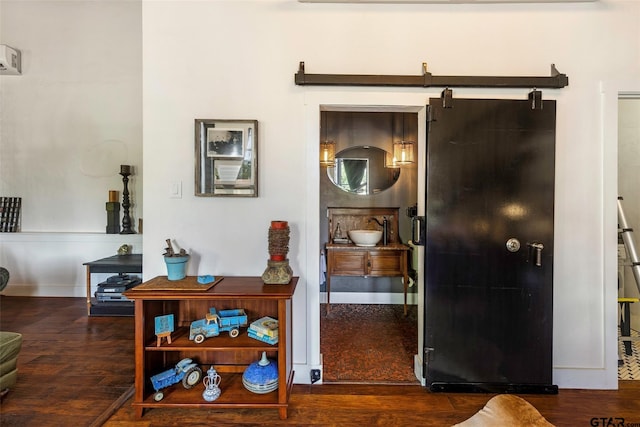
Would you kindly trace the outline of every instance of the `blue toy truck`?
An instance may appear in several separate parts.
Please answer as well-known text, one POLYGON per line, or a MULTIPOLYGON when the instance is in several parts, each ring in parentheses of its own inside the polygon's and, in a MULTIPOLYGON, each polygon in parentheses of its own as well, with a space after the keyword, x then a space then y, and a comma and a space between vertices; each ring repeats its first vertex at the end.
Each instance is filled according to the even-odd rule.
POLYGON ((155 401, 163 400, 164 394, 161 390, 181 381, 184 388, 189 389, 199 383, 202 378, 202 370, 189 358, 185 358, 176 364, 175 367, 167 370, 151 377, 152 385, 155 391, 154 398, 155 401))
POLYGON ((234 338, 238 336, 240 332, 239 327, 247 327, 247 315, 243 309, 220 310, 218 313, 212 306, 204 319, 200 319, 192 322, 190 328, 189 339, 194 341, 198 344, 202 343, 207 338, 217 336, 224 331, 228 331, 230 336, 234 338))

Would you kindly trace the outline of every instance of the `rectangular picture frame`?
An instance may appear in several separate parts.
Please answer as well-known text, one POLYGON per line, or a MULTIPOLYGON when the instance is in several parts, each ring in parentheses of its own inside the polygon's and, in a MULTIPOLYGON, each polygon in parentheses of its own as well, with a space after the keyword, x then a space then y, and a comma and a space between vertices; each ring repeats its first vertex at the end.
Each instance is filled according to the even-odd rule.
POLYGON ((195 119, 195 195, 203 197, 258 197, 258 120, 251 120, 195 119))

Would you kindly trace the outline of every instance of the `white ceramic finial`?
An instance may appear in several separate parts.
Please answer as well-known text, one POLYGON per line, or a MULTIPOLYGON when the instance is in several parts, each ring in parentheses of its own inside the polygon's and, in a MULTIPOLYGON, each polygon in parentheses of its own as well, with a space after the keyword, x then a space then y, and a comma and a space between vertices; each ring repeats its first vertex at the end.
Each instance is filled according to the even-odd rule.
POLYGON ((263 351, 261 359, 258 364, 261 366, 265 366, 269 365, 270 362, 269 361, 267 358, 266 352, 263 351))

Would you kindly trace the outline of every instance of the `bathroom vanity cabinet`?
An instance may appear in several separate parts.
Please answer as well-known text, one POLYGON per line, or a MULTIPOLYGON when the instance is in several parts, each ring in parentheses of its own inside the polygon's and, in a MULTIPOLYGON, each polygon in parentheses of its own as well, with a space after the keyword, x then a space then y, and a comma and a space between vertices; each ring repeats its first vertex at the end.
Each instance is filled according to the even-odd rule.
POLYGON ((398 208, 327 208, 330 240, 325 246, 327 259, 326 287, 327 291, 327 311, 330 306, 330 289, 332 276, 389 277, 402 277, 404 290, 404 312, 407 313, 407 297, 409 273, 408 256, 410 248, 399 241, 398 230, 398 208), (372 247, 357 246, 350 242, 339 238, 347 238, 349 230, 374 229, 381 229, 374 219, 381 222, 385 217, 388 221, 387 246, 380 243, 372 247), (341 236, 336 236, 336 230, 340 230, 341 236))
POLYGON ((333 275, 346 276, 362 276, 366 277, 391 276, 404 276, 407 270, 406 265, 406 258, 408 247, 400 244, 393 244, 371 248, 359 247, 354 245, 332 244, 326 246, 328 254, 328 269, 333 275))
POLYGON ((326 245, 327 257, 327 273, 326 278, 327 300, 327 311, 330 306, 330 290, 331 276, 391 277, 402 277, 404 289, 404 313, 407 314, 408 263, 407 256, 410 247, 397 243, 392 243, 385 246, 381 245, 373 247, 359 247, 352 244, 336 244, 330 243, 326 245))
POLYGON ((127 297, 135 301, 135 393, 133 403, 137 417, 142 417, 145 408, 172 407, 207 408, 211 409, 228 408, 278 408, 280 419, 287 418, 288 401, 293 383, 294 372, 292 368, 292 298, 299 278, 294 277, 288 285, 265 285, 260 277, 225 277, 207 290, 189 290, 186 285, 194 284, 198 278, 190 276, 178 281, 168 281, 166 276, 160 276, 142 284, 143 290, 133 290, 126 292, 127 297), (272 345, 250 338, 245 328, 241 328, 240 336, 233 338, 224 332, 199 344, 189 339, 189 329, 191 322, 204 317, 211 307, 221 310, 241 308, 245 310, 250 323, 266 315, 278 319, 278 343, 272 345), (221 395, 216 401, 206 402, 202 396, 204 389, 202 383, 186 390, 180 383, 167 388, 163 400, 155 401, 150 377, 171 368, 183 358, 190 358, 199 365, 205 375, 208 368, 212 366, 222 378, 220 383, 221 395), (262 352, 266 352, 268 358, 278 362, 278 390, 263 394, 255 394, 244 387, 242 377, 245 370, 250 364, 260 359, 262 352), (155 334, 155 318, 173 313, 175 330, 171 335, 171 340, 159 342, 155 334), (166 289, 172 283, 176 283, 176 289, 166 289))

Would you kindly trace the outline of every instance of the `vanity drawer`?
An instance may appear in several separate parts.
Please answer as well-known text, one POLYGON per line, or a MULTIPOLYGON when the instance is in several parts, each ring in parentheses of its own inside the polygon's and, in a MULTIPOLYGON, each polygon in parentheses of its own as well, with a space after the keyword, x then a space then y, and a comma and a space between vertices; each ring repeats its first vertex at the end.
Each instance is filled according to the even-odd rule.
POLYGON ((375 276, 402 276, 404 272, 403 266, 406 265, 406 251, 369 251, 368 254, 369 258, 368 267, 368 275, 375 276))
POLYGON ((330 259, 328 263, 330 275, 356 276, 403 276, 406 262, 406 251, 398 250, 359 250, 343 250, 337 251, 329 250, 328 255, 330 259))
POLYGON ((330 259, 328 264, 330 268, 329 274, 342 275, 348 275, 361 276, 367 274, 367 251, 329 251, 329 255, 330 259))

